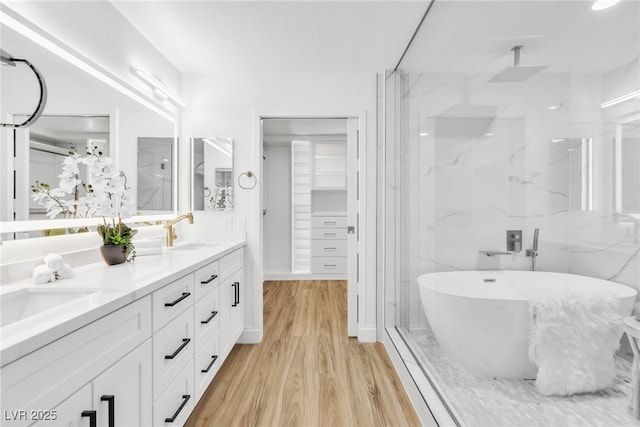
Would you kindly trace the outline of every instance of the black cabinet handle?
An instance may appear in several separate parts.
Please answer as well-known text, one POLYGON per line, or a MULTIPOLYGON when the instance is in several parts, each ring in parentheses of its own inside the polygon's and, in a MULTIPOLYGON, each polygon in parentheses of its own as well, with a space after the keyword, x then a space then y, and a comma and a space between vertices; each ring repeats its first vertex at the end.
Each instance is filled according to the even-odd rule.
POLYGON ((89 422, 90 427, 97 427, 97 414, 95 410, 85 410, 81 413, 81 417, 89 417, 89 422))
POLYGON ((236 306, 239 305, 240 301, 240 283, 238 282, 236 282, 236 300, 235 302, 236 306))
POLYGON ((171 418, 166 418, 165 421, 166 423, 170 423, 174 422, 177 417, 191 397, 190 395, 182 395, 183 401, 177 410, 171 418))
POLYGON ((219 276, 215 274, 213 274, 209 279, 199 282, 202 284, 207 284, 214 280, 219 276))
POLYGON ((217 355, 213 355, 212 357, 212 361, 210 363, 207 367, 206 369, 202 369, 201 372, 202 373, 206 373, 209 371, 216 361, 218 357, 217 355))
POLYGON ((191 295, 189 292, 185 292, 177 299, 169 303, 165 303, 164 306, 167 307, 172 307, 174 306, 185 299, 191 295))
POLYGON ((115 427, 115 397, 112 395, 104 395, 99 399, 102 401, 107 401, 108 403, 108 427, 115 427))
POLYGON ((174 359, 189 343, 191 339, 190 338, 186 338, 182 340, 182 344, 175 350, 173 354, 169 355, 165 355, 165 359, 174 359))
POLYGON ((207 319, 203 321, 199 322, 202 324, 207 324, 219 313, 216 311, 212 311, 211 314, 211 316, 207 319))
POLYGON ((234 289, 234 302, 232 303, 232 307, 236 307, 237 305, 237 282, 235 282, 231 285, 234 289))

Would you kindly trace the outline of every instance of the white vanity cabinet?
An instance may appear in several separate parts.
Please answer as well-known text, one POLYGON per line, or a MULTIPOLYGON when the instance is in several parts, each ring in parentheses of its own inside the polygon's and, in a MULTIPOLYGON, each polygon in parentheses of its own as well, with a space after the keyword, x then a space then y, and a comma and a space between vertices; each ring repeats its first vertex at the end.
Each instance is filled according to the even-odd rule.
POLYGON ((93 418, 106 421, 99 425, 108 425, 110 395, 115 403, 114 420, 121 420, 115 425, 141 425, 151 422, 151 355, 149 338, 151 334, 151 297, 144 297, 65 336, 33 352, 2 367, 0 374, 2 378, 1 406, 3 411, 2 426, 27 425, 78 425, 89 426, 93 418), (140 396, 134 400, 130 399, 132 395, 140 396))

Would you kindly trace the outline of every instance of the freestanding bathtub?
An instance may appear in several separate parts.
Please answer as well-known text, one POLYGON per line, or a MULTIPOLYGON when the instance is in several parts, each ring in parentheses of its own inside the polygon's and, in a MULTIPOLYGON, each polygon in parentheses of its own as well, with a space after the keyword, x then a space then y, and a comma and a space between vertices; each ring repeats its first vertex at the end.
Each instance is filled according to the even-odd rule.
POLYGON ((592 292, 606 292, 612 295, 619 301, 618 312, 621 316, 631 315, 637 293, 635 289, 614 282, 583 276, 559 273, 518 271, 460 271, 423 274, 417 278, 422 303, 432 330, 444 354, 460 364, 473 374, 486 377, 532 379, 536 377, 537 368, 528 360, 528 337, 533 321, 530 313, 528 299, 539 292, 545 294, 569 291, 592 292))

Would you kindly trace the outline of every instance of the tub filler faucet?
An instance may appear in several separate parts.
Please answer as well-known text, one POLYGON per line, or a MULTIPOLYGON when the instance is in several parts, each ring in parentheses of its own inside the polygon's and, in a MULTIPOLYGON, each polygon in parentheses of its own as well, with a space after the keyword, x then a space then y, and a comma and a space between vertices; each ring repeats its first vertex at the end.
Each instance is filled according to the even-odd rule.
POLYGON ((526 255, 527 257, 531 257, 531 271, 535 271, 535 266, 536 258, 538 255, 538 245, 539 233, 540 229, 539 228, 535 228, 534 232, 533 241, 533 245, 531 249, 527 249, 526 251, 526 255))

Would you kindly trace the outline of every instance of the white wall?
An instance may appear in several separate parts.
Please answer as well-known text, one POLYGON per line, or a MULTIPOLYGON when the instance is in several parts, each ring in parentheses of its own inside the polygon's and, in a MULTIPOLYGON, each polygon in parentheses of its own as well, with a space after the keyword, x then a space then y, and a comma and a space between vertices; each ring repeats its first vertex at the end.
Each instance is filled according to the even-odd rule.
POLYGON ((292 243, 291 236, 291 145, 287 146, 273 146, 265 149, 268 175, 264 179, 267 194, 264 208, 268 211, 264 218, 264 272, 291 272, 292 243))
MULTIPOLYGON (((259 120, 261 116, 360 117, 360 134, 363 139, 362 146, 371 149, 362 152, 367 154, 367 164, 375 165, 376 127, 376 74, 341 75, 333 74, 238 74, 186 75, 183 80, 183 93, 189 105, 183 117, 182 136, 221 135, 233 138, 235 142, 235 175, 250 170, 257 173, 258 184, 254 190, 236 190, 236 215, 247 218, 247 280, 250 285, 247 302, 245 342, 257 342, 262 336, 262 215, 260 203, 262 151, 259 120)), ((367 274, 362 274, 360 328, 372 331, 375 340, 375 182, 375 168, 366 169, 366 164, 362 167, 361 184, 366 188, 367 182, 374 193, 374 197, 367 198, 367 210, 370 220, 361 232, 361 236, 372 236, 370 250, 361 252, 361 265, 368 265, 367 274)))

